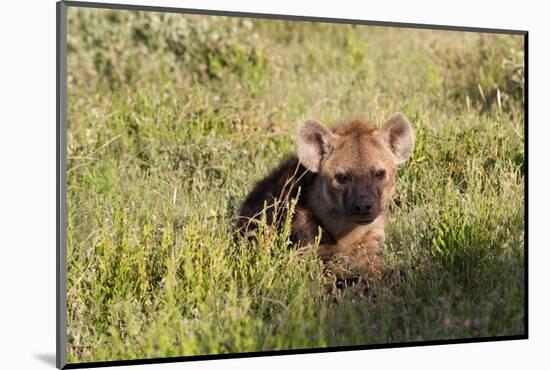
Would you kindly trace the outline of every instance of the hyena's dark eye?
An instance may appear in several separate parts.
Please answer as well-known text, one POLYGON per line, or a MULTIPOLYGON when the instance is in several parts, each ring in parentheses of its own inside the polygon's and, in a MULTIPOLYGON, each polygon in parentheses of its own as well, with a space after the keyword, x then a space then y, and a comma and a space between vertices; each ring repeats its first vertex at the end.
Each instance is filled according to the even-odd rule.
POLYGON ((343 184, 349 181, 351 177, 345 174, 336 174, 335 177, 338 183, 343 184))
POLYGON ((380 169, 375 172, 375 176, 378 180, 382 180, 384 179, 386 175, 386 171, 384 169, 380 169))

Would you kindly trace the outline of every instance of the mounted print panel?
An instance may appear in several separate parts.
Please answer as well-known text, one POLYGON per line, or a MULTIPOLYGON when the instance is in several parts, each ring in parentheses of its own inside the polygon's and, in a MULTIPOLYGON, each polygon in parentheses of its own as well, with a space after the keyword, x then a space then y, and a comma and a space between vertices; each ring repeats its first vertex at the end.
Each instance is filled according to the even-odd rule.
POLYGON ((58 366, 72 367, 299 353, 526 338, 526 32, 392 24, 370 22, 108 5, 97 8, 70 2, 59 4, 59 177, 58 366))

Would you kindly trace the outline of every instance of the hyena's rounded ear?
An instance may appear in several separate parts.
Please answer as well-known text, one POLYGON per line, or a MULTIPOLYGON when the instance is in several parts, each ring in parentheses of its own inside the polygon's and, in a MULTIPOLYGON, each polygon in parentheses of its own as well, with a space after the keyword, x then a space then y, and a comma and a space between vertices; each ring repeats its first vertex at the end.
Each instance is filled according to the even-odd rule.
POLYGON ((408 160, 412 155, 414 148, 414 133, 409 121, 399 112, 393 114, 383 126, 381 130, 382 131, 391 150, 394 155, 396 164, 400 164, 408 160))
POLYGON ((334 136, 330 130, 314 119, 307 119, 301 126, 296 139, 296 148, 299 161, 308 169, 313 172, 318 172, 322 158, 325 155, 331 151, 331 143, 334 136))

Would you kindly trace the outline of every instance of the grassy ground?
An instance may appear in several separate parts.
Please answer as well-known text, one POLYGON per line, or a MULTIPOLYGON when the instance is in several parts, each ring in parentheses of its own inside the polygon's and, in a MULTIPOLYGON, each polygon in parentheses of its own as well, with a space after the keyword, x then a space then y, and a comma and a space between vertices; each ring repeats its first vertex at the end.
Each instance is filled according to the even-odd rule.
POLYGON ((69 8, 68 47, 69 84, 68 97, 68 359, 75 362, 430 340, 511 335, 524 333, 524 264, 523 37, 513 36, 258 20, 69 8), (313 254, 300 259, 285 244, 285 234, 272 241, 270 254, 261 242, 245 245, 240 255, 232 238, 232 223, 243 197, 268 170, 293 149, 292 137, 305 117, 314 117, 328 124, 359 115, 379 125, 394 111, 402 111, 414 125, 417 143, 413 159, 400 169, 383 258, 388 276, 372 284, 369 295, 354 287, 338 291, 313 254))

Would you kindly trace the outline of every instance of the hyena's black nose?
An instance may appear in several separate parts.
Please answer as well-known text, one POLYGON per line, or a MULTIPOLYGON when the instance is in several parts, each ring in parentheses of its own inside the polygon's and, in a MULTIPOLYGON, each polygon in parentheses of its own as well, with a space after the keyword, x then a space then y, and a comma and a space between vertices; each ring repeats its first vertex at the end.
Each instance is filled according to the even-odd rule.
POLYGON ((352 205, 352 211, 354 215, 361 216, 368 216, 373 212, 374 206, 373 202, 370 197, 366 196, 358 196, 354 201, 352 205))

